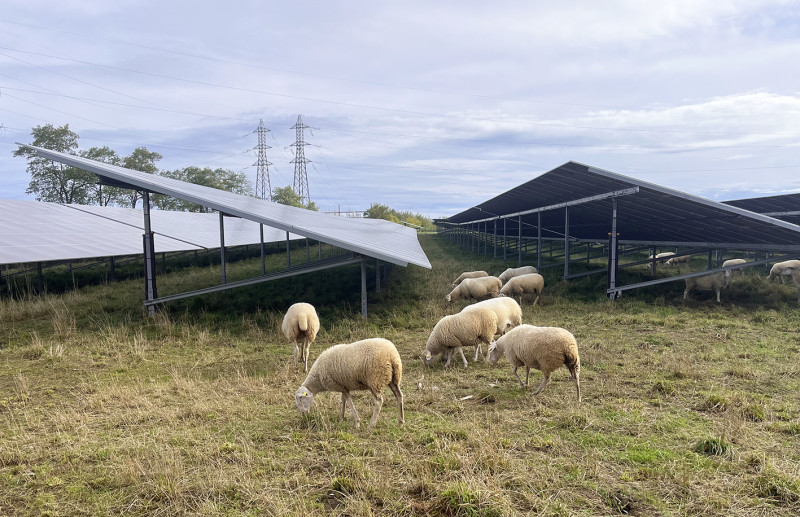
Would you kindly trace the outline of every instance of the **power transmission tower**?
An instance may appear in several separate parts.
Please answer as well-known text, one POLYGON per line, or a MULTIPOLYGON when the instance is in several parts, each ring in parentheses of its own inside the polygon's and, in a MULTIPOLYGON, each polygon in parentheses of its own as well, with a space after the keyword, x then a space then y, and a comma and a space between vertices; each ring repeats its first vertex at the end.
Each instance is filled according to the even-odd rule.
POLYGON ((304 155, 304 148, 306 144, 304 141, 304 129, 311 128, 302 122, 302 116, 298 114, 297 123, 290 128, 296 130, 296 142, 290 145, 296 147, 295 157, 290 163, 295 164, 294 172, 293 189, 304 204, 310 203, 310 196, 306 166, 311 160, 306 159, 304 155))
POLYGON ((270 131, 263 126, 263 120, 260 120, 259 125, 256 131, 258 134, 258 147, 257 145, 258 155, 257 162, 252 165, 257 165, 257 171, 255 189, 255 195, 257 198, 271 200, 271 186, 269 174, 269 166, 273 164, 267 160, 266 150, 272 148, 266 142, 266 133, 270 131))

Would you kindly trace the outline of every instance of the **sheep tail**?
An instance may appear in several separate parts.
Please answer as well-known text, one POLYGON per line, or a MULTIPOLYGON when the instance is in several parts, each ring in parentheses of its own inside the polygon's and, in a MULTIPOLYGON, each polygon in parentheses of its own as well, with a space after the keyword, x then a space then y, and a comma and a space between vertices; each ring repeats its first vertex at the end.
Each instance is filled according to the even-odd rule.
POLYGON ((308 330, 309 325, 308 324, 308 315, 304 313, 303 313, 299 315, 298 320, 298 327, 300 330, 304 332, 308 330))

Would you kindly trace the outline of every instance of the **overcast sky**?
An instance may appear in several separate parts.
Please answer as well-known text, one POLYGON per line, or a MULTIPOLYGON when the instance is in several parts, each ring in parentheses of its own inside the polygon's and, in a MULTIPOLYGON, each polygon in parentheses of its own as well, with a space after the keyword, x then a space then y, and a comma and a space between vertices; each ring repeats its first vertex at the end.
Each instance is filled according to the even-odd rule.
POLYGON ((454 214, 572 160, 717 200, 800 192, 800 4, 795 1, 668 1, 371 2, 180 1, 3 0, 0 29, 0 198, 30 199, 25 159, 12 157, 16 141, 29 143, 34 125, 67 125, 80 136, 80 149, 107 145, 124 156, 140 145, 162 154, 161 170, 195 165, 245 172, 254 182, 258 120, 269 129, 267 156, 272 187, 292 184, 294 129, 299 114, 311 128, 305 134, 310 196, 324 210, 363 210, 375 202, 436 217, 454 214))

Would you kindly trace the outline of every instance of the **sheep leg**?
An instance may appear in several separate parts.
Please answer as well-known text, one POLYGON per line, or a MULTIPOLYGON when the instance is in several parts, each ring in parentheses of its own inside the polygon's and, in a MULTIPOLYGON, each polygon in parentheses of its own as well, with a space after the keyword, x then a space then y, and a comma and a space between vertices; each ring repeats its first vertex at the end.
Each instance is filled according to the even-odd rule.
POLYGON ((535 291, 536 297, 533 304, 535 306, 539 300, 540 298, 540 293, 537 291, 535 291))
POLYGON ((688 287, 684 292, 684 294, 683 299, 686 300, 689 292, 689 291, 688 287))
POLYGON ((390 383, 389 386, 395 396, 398 408, 398 425, 402 425, 404 422, 404 401, 403 394, 398 385, 394 383, 390 383))
POLYGON ((296 341, 293 342, 294 348, 294 367, 296 371, 297 369, 298 349, 298 345, 296 341))
POLYGON ((571 368, 569 368, 571 376, 576 386, 577 398, 579 404, 581 401, 580 387, 579 376, 579 372, 578 367, 574 366, 571 368))
POLYGON ((442 357, 447 359, 446 360, 444 366, 444 368, 448 368, 450 363, 450 362, 454 349, 449 349, 447 352, 443 353, 442 357))
POLYGON ((546 375, 545 375, 542 381, 537 388, 534 393, 534 395, 538 395, 544 388, 548 383, 550 379, 550 375, 548 374, 546 375))
POLYGON ((524 383, 523 382, 517 371, 519 367, 518 365, 515 365, 513 369, 513 372, 518 379, 522 388, 526 388, 527 390, 527 385, 524 383))
POLYGON ((308 370, 308 361, 310 349, 310 342, 307 338, 305 339, 303 351, 304 350, 303 354, 305 366, 305 371, 307 374, 308 370))
POLYGON ((468 362, 465 356, 463 351, 463 347, 458 347, 458 350, 462 358, 464 366, 466 369, 468 366, 468 362))
POLYGON ((716 289, 716 301, 719 303, 721 303, 720 298, 720 290, 718 289, 716 289))
POLYGON ((345 404, 347 404, 350 408, 354 418, 356 428, 359 428, 360 424, 360 419, 351 396, 349 392, 342 392, 342 418, 344 421, 345 415, 345 404))
POLYGON ((478 358, 482 351, 482 347, 480 342, 479 342, 476 347, 474 356, 473 361, 474 362, 478 360, 478 358))
POLYGON ((379 392, 377 393, 371 390, 370 390, 375 400, 375 403, 372 416, 368 428, 368 432, 373 430, 382 406, 383 402, 383 398, 382 393, 379 392))

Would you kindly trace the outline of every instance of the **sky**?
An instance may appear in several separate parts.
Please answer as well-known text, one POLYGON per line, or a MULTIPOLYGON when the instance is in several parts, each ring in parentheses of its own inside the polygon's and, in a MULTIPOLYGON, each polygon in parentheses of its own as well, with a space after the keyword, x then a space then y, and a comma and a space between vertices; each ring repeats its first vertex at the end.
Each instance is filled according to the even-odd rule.
POLYGON ((193 166, 231 169, 255 181, 259 120, 266 126, 271 187, 293 184, 296 132, 292 127, 302 115, 310 198, 324 211, 365 210, 374 202, 432 217, 451 216, 572 160, 718 201, 800 192, 800 2, 776 0, 569 1, 439 1, 367 2, 187 1, 3 0, 0 31, 0 199, 35 199, 25 192, 30 179, 24 158, 12 157, 16 142, 30 143, 35 125, 67 125, 79 135, 80 149, 109 146, 123 157, 140 145, 163 154, 159 169, 172 170, 193 166))

